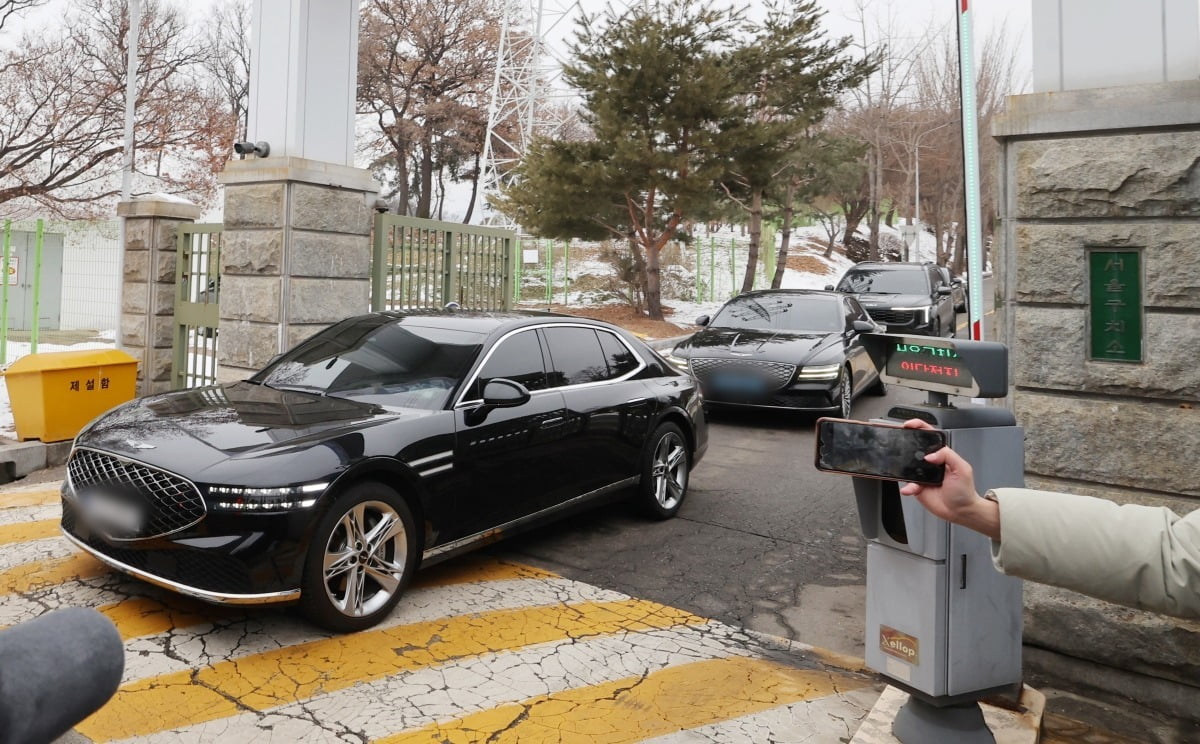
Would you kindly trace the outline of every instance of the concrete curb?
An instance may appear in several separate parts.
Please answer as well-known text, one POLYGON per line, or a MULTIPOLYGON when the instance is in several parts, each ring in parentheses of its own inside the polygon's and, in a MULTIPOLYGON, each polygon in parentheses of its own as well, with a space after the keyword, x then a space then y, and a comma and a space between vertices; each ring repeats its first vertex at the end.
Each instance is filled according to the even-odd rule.
POLYGON ((16 442, 6 442, 0 445, 0 484, 6 484, 25 477, 31 473, 47 468, 63 465, 68 459, 73 442, 67 441, 45 443, 38 441, 16 442))

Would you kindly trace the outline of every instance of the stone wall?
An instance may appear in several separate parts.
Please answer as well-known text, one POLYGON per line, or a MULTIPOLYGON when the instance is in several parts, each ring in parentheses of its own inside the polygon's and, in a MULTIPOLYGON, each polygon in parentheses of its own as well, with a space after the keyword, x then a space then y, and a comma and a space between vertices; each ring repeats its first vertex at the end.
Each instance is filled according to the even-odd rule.
MULTIPOLYGON (((1171 508, 1182 514, 1200 506, 1200 380, 1200 184, 1200 81, 1015 97, 995 132, 1002 144, 997 329, 1011 351, 1012 406, 1026 433, 1026 481, 1032 486, 1171 508), (1139 251, 1142 263, 1143 351, 1141 363, 1094 361, 1088 358, 1089 286, 1087 251, 1095 248, 1139 251)), ((1026 585, 1026 666, 1033 679, 1062 692, 1082 692, 1122 710, 1134 703, 1149 717, 1130 716, 1129 727, 1150 741, 1200 741, 1199 625, 1126 609, 1061 590, 1026 585)))
POLYGON ((137 392, 139 396, 171 390, 175 328, 176 235, 179 225, 194 222, 201 212, 199 206, 179 200, 148 197, 119 203, 118 214, 125 219, 125 243, 123 247, 123 275, 120 331, 122 348, 138 360, 137 392))
POLYGON ((240 379, 265 365, 273 355, 288 349, 337 320, 369 310, 372 208, 377 190, 367 171, 295 158, 270 158, 262 160, 232 161, 220 178, 225 185, 224 228, 221 259, 220 380, 240 379))

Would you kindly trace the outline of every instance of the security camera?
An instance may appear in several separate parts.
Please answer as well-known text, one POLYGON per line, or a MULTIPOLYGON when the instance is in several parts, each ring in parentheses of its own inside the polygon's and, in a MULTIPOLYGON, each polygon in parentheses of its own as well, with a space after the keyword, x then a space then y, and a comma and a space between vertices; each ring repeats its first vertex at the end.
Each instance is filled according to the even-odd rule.
POLYGON ((259 157, 268 157, 270 150, 269 143, 262 141, 256 142, 240 141, 234 143, 234 151, 239 155, 247 156, 252 155, 259 157))

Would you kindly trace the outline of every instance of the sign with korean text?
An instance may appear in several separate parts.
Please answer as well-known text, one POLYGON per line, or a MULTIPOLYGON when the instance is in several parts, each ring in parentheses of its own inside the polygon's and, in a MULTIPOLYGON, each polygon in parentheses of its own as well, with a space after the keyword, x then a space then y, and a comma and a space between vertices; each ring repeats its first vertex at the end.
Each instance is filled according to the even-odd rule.
POLYGON ((7 270, 7 282, 8 286, 18 286, 19 266, 19 261, 20 257, 17 255, 10 255, 7 270))
POLYGON ((1143 358, 1143 318, 1140 253, 1136 251, 1115 251, 1092 249, 1088 254, 1090 292, 1089 297, 1090 344, 1089 359, 1104 361, 1141 362, 1143 358))

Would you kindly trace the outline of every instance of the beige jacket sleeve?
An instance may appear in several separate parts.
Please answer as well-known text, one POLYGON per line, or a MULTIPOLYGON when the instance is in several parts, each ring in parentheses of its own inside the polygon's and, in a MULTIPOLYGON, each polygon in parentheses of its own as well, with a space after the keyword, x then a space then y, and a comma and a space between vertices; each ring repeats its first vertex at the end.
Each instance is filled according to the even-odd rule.
POLYGON ((1003 573, 1080 592, 1105 600, 1181 617, 1200 618, 1200 509, 1181 517, 1168 509, 1134 505, 1119 505, 1102 499, 1016 488, 998 488, 993 491, 999 503, 1001 540, 992 544, 994 564, 1003 573))

